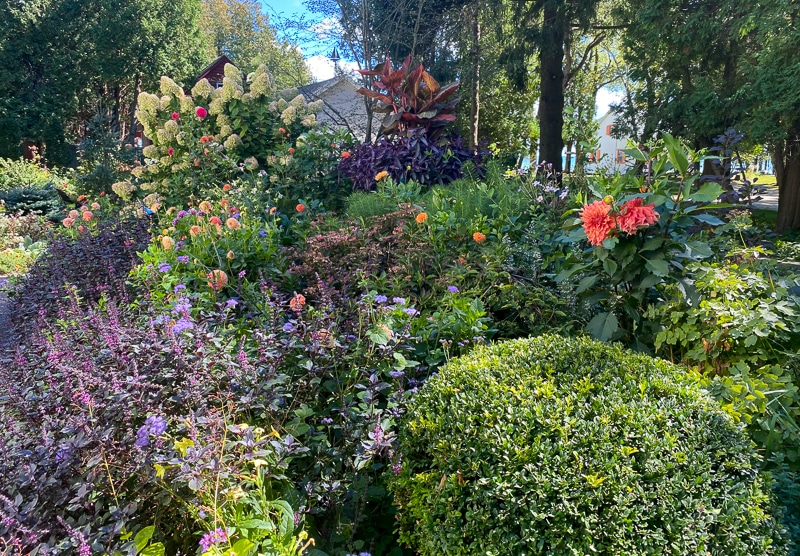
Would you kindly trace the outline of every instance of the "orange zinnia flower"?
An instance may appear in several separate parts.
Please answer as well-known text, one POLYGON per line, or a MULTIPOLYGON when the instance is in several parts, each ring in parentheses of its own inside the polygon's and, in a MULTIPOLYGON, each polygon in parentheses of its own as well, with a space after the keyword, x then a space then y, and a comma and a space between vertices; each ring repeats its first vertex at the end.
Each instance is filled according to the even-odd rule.
POLYGON ((297 294, 296 291, 289 303, 292 310, 298 312, 302 310, 306 302, 305 297, 301 294, 297 294))
POLYGON ((650 226, 659 220, 659 214, 655 209, 653 203, 644 206, 642 197, 638 197, 628 201, 621 206, 617 219, 620 229, 624 232, 630 235, 635 234, 638 228, 650 226))
POLYGON ((88 222, 92 220, 93 216, 92 212, 88 211, 84 211, 82 215, 83 220, 88 222))
POLYGON ((351 153, 347 151, 345 151, 341 153, 341 157, 345 159, 346 159, 351 157, 351 153))
POLYGON ((428 215, 424 212, 422 212, 417 215, 415 219, 417 223, 421 224, 427 221, 428 217, 428 215))
POLYGON ((300 203, 296 205, 296 211, 300 213, 304 212, 306 210, 306 206, 304 204, 300 203))
POLYGON ((612 207, 601 200, 598 200, 584 207, 580 214, 585 232, 590 243, 595 246, 600 246, 617 224, 614 217, 610 212, 612 207))
POLYGON ((229 191, 231 187, 230 184, 226 183, 227 184, 224 184, 222 188, 225 192, 229 191))
POLYGON ((227 285, 228 281, 228 277, 226 273, 221 270, 217 269, 212 271, 207 274, 208 284, 211 289, 218 291, 222 289, 227 285))
POLYGON ((220 202, 220 204, 223 209, 227 209, 229 205, 229 203, 227 199, 222 199, 220 202))
POLYGON ((202 231, 201 230, 200 226, 195 225, 190 228, 190 235, 193 236, 194 236, 200 233, 202 231))
POLYGON ((379 181, 385 178, 390 175, 389 174, 387 170, 386 172, 385 170, 380 172, 375 176, 375 180, 378 181, 379 181))
POLYGON ((166 236, 162 237, 161 242, 162 247, 166 250, 173 250, 173 249, 175 245, 174 240, 169 236, 166 236))
POLYGON ((226 222, 226 225, 229 229, 236 230, 240 228, 240 224, 238 220, 234 218, 228 218, 226 222))
POLYGON ((474 232, 472 238, 473 236, 473 240, 477 243, 481 243, 485 241, 486 239, 486 235, 480 232, 474 232))

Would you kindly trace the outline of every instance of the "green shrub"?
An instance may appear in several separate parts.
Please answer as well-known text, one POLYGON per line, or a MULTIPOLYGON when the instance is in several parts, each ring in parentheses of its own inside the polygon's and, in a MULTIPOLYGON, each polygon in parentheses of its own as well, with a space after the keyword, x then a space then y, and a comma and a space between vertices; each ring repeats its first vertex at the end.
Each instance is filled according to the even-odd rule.
POLYGON ((59 219, 60 213, 63 206, 62 202, 55 189, 51 184, 43 187, 34 186, 13 188, 7 191, 0 191, 0 200, 9 212, 19 212, 23 214, 34 214, 43 216, 50 220, 55 221, 59 219))
POLYGON ((363 219, 367 219, 374 216, 382 216, 388 214, 397 210, 399 204, 374 192, 369 192, 355 191, 346 199, 346 211, 349 218, 357 221, 363 219))
POLYGON ((6 159, 0 158, 0 191, 7 191, 12 189, 21 187, 32 188, 40 188, 46 186, 53 182, 53 177, 49 171, 38 164, 38 160, 30 161, 23 158, 17 159, 6 159))
POLYGON ((399 510, 399 539, 421 554, 498 555, 639 555, 643 554, 748 556, 785 553, 766 478, 757 472, 761 461, 744 432, 699 389, 680 381, 681 369, 666 362, 586 339, 546 336, 483 347, 449 364, 416 395, 399 432, 404 469, 390 482, 399 510))

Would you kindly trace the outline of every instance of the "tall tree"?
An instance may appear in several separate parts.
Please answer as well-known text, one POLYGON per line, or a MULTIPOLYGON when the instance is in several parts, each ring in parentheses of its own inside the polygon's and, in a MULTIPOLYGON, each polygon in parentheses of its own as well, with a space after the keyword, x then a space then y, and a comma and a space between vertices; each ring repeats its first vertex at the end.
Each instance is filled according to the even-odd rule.
POLYGON ((199 23, 207 45, 207 53, 206 58, 209 62, 222 55, 226 55, 238 67, 245 72, 251 72, 261 64, 265 65, 278 88, 297 87, 311 82, 311 74, 297 46, 279 38, 267 15, 258 0, 202 0, 202 10, 199 23))
POLYGON ((587 32, 593 23, 599 0, 523 0, 512 3, 513 19, 516 23, 505 50, 504 59, 508 71, 520 88, 524 87, 529 78, 527 62, 529 52, 538 51, 540 96, 537 116, 540 130, 539 161, 551 163, 557 172, 562 170, 565 83, 572 77, 567 73, 565 82, 565 44, 574 34, 587 32))

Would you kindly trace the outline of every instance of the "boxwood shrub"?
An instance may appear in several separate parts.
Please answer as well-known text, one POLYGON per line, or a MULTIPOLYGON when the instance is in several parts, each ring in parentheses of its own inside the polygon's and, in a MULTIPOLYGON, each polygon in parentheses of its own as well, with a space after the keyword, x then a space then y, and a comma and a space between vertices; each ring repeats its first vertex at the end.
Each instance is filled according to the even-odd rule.
POLYGON ((545 336, 490 345, 451 362, 426 384, 414 398, 399 433, 403 468, 390 482, 399 513, 398 524, 400 540, 421 555, 682 555, 748 555, 786 554, 782 528, 771 499, 769 477, 759 473, 760 458, 744 432, 702 391, 681 381, 681 369, 666 362, 590 340, 545 336))

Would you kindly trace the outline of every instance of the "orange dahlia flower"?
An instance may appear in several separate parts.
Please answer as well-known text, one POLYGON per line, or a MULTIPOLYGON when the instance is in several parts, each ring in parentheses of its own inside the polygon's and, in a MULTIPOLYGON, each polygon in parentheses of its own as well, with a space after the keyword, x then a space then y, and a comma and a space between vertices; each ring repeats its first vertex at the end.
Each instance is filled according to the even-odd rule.
POLYGON ((389 174, 387 170, 386 172, 385 170, 380 172, 375 176, 375 180, 378 181, 379 181, 385 178, 390 175, 389 174))
POLYGON ((415 219, 417 223, 421 224, 427 221, 428 219, 428 215, 424 212, 422 212, 417 215, 415 219))
POLYGON ((164 249, 170 251, 168 250, 173 250, 175 245, 174 240, 169 236, 165 236, 161 238, 161 244, 163 248, 164 249))
POLYGON ((628 201, 621 206, 617 217, 617 221, 621 230, 630 235, 635 234, 639 228, 649 226, 655 223, 659 220, 659 214, 655 209, 653 203, 644 206, 642 197, 637 197, 628 201))
POLYGON ((216 216, 212 216, 209 221, 212 225, 219 226, 223 223, 222 222, 220 218, 216 216))
POLYGON ((306 206, 302 203, 300 203, 296 205, 296 211, 299 213, 301 213, 305 211, 306 210, 306 206))
POLYGON ((584 207, 580 214, 585 232, 590 243, 595 246, 600 246, 617 224, 614 217, 610 212, 612 207, 601 200, 598 200, 584 207))
POLYGON ((200 233, 202 231, 201 230, 200 226, 194 225, 190 228, 190 235, 193 236, 194 236, 200 233))
POLYGON ((199 205, 200 206, 198 208, 202 211, 206 213, 210 213, 212 210, 212 206, 210 202, 206 201, 202 201, 199 205))
POLYGON ((289 303, 290 307, 293 311, 301 311, 306 302, 305 297, 301 294, 295 293, 289 303))
POLYGON ((240 228, 241 226, 238 220, 234 218, 228 218, 226 221, 226 225, 229 229, 236 230, 240 228))
POLYGON ((228 282, 228 278, 227 274, 223 270, 215 269, 207 274, 208 284, 211 289, 218 291, 222 289, 226 286, 228 282))
POLYGON ((473 236, 473 240, 477 243, 481 243, 485 241, 486 239, 486 235, 480 232, 474 232, 472 238, 473 236))

